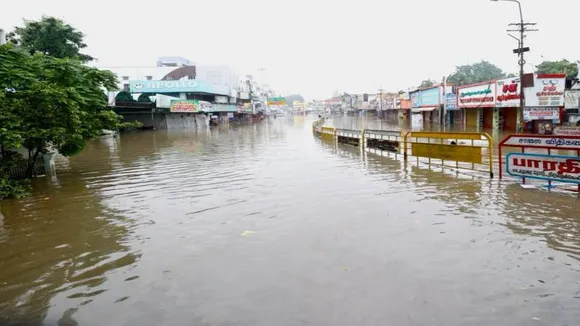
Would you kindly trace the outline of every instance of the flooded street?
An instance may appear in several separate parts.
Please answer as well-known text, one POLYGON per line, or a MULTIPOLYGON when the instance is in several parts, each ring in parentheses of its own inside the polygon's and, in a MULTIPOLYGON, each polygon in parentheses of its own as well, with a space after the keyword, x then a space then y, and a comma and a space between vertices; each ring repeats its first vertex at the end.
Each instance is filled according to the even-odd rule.
MULTIPOLYGON (((580 314, 580 200, 573 196, 524 189, 512 182, 500 182, 483 174, 480 178, 460 178, 406 164, 402 161, 361 152, 359 148, 324 142, 312 135, 312 117, 289 117, 253 125, 233 126, 191 133, 168 131, 131 133, 91 142, 81 155, 57 161, 57 179, 40 179, 31 198, 0 202, 0 325, 332 325, 511 325, 578 325, 580 314)), ((361 128, 359 121, 339 127, 361 128)), ((380 129, 380 124, 367 127, 380 129)))

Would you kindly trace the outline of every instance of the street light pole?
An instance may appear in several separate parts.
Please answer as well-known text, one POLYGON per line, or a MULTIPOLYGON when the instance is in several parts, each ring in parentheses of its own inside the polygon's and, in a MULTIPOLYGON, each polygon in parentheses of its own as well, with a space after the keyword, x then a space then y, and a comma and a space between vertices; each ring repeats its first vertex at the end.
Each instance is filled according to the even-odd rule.
POLYGON ((525 48, 524 45, 525 31, 538 31, 535 29, 527 29, 526 26, 533 26, 537 24, 533 23, 525 23, 523 18, 523 14, 522 7, 520 1, 516 0, 490 0, 496 2, 500 1, 507 2, 513 2, 518 4, 520 19, 519 23, 508 24, 511 26, 516 26, 520 27, 516 30, 508 30, 508 32, 519 32, 520 37, 518 38, 508 33, 508 35, 518 41, 518 49, 513 52, 518 54, 519 58, 518 62, 520 70, 519 76, 520 78, 520 105, 518 115, 520 122, 517 127, 517 132, 520 133, 523 131, 524 121, 523 115, 525 106, 524 91, 523 85, 524 71, 524 67, 526 63, 524 56, 525 52, 529 51, 529 48, 525 48))

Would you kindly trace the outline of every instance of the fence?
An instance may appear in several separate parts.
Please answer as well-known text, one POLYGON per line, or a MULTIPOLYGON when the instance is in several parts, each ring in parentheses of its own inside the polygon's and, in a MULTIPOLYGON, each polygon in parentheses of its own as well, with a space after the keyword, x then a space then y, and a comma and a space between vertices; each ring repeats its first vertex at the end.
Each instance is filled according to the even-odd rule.
POLYGON ((447 168, 476 171, 488 173, 490 178, 494 178, 493 167, 493 139, 486 133, 462 133, 440 132, 416 132, 402 131, 337 129, 328 127, 321 127, 318 121, 313 126, 314 133, 325 140, 332 140, 338 143, 360 146, 370 151, 380 151, 384 153, 391 153, 396 156, 402 155, 405 161, 414 156, 418 165, 425 162, 429 167, 436 166, 442 169, 447 168))
MULTIPOLYGON (((26 178, 27 162, 22 163, 17 165, 9 168, 7 172, 9 178, 18 180, 26 178)), ((33 170, 33 176, 41 176, 46 174, 46 168, 43 159, 39 159, 34 165, 33 170)))

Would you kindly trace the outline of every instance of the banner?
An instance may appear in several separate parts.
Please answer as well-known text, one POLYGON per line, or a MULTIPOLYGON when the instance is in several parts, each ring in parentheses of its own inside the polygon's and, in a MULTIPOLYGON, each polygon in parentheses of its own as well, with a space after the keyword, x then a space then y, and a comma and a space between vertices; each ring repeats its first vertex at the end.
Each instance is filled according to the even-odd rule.
POLYGON ((170 105, 170 112, 181 113, 192 113, 199 112, 199 104, 198 100, 171 100, 170 105))

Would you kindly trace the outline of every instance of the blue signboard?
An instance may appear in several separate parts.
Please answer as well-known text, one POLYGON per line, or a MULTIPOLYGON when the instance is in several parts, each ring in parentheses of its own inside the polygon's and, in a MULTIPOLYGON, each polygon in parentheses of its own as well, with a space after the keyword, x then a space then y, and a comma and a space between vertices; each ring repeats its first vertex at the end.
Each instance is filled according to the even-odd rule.
POLYGON ((414 108, 420 107, 420 96, 419 92, 413 92, 415 93, 410 93, 411 105, 414 108))
POLYGON ((451 93, 447 93, 445 97, 446 107, 447 110, 457 110, 457 97, 455 94, 451 93))
POLYGON ((519 177, 546 180, 567 183, 573 183, 580 184, 580 160, 578 156, 570 156, 524 153, 509 153, 506 157, 506 170, 509 175, 519 177))
POLYGON ((440 93, 440 87, 435 87, 437 88, 433 88, 425 90, 420 91, 420 106, 438 106, 441 104, 440 93))
POLYGON ((227 89, 220 87, 216 88, 208 83, 201 80, 191 80, 133 80, 129 82, 130 89, 131 93, 155 93, 159 94, 170 93, 203 93, 225 95, 229 96, 230 95, 227 89))

